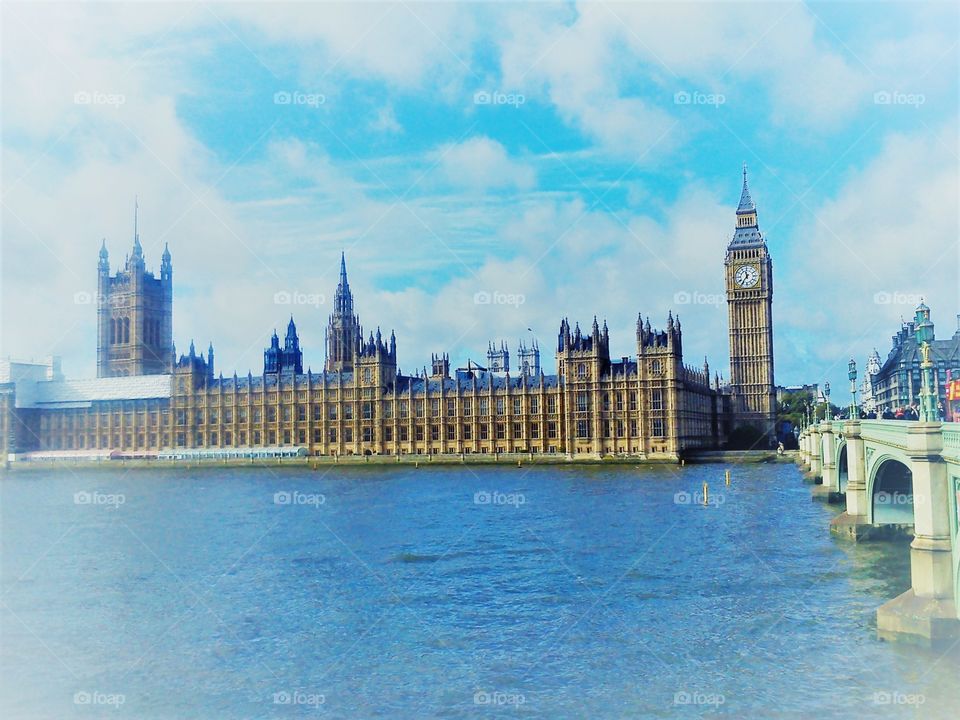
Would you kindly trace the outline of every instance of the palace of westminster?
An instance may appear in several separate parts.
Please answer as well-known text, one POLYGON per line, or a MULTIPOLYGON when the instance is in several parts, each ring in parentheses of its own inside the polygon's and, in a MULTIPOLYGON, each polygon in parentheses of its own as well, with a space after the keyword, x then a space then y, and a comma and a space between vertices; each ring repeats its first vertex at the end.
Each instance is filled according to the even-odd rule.
POLYGON ((607 322, 581 325, 562 319, 556 339, 556 375, 542 372, 539 344, 520 345, 514 368, 506 343, 489 344, 485 366, 472 362, 452 372, 447 353, 432 355, 430 371, 407 376, 398 372, 398 343, 395 335, 363 334, 341 255, 340 276, 325 337, 326 360, 323 372, 304 372, 300 341, 292 317, 282 340, 274 332, 260 373, 226 377, 215 372, 213 346, 203 355, 193 347, 177 358, 173 340, 173 268, 169 248, 162 253, 159 278, 147 270, 137 230, 126 265, 112 276, 105 242, 99 254, 97 303, 97 379, 63 380, 57 365, 8 364, 6 382, 0 382, 0 452, 53 457, 188 457, 269 456, 293 449, 300 455, 398 455, 536 453, 586 457, 617 455, 677 460, 688 449, 722 447, 733 430, 744 426, 768 436, 773 433, 775 405, 772 334, 772 263, 744 173, 736 226, 725 256, 731 366, 728 383, 712 377, 706 361, 696 370, 684 364, 681 322, 670 313, 662 330, 637 316, 635 357, 611 358, 607 322))

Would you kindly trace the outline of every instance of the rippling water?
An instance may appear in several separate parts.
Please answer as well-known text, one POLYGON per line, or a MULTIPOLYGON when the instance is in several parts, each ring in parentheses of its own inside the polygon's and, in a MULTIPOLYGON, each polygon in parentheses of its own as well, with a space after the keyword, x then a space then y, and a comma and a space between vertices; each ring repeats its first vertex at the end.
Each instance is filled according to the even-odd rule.
POLYGON ((0 676, 3 718, 502 717, 697 717, 709 713, 741 718, 876 717, 960 717, 960 656, 876 640, 874 609, 909 586, 908 546, 901 544, 850 544, 831 538, 827 526, 833 511, 814 502, 793 465, 735 466, 732 487, 723 487, 723 465, 684 468, 544 467, 265 469, 46 471, 9 474, 0 482, 3 604, 0 610, 0 676), (682 503, 706 481, 711 484, 709 507, 682 503))

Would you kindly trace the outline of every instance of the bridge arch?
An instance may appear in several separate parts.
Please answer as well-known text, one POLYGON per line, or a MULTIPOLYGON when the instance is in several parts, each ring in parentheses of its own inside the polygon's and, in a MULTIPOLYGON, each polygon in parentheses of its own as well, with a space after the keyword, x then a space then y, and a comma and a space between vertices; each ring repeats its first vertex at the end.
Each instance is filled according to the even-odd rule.
POLYGON ((901 459, 890 456, 883 456, 874 463, 868 485, 871 520, 872 524, 892 524, 913 525, 914 521, 912 472, 907 464, 901 459))
POLYGON ((849 470, 847 448, 847 442, 844 440, 839 440, 837 447, 837 452, 835 460, 838 476, 838 483, 839 491, 842 495, 846 491, 849 480, 849 470))

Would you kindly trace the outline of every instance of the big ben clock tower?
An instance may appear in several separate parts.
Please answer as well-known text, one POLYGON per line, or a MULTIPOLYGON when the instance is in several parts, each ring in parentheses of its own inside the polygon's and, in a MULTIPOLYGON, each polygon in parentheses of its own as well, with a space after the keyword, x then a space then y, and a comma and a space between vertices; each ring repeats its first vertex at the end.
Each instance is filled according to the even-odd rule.
POLYGON ((742 193, 736 215, 736 229, 727 249, 725 260, 726 289, 729 317, 730 382, 734 394, 735 426, 751 425, 772 437, 775 423, 775 400, 772 319, 772 304, 773 286, 772 263, 764 237, 758 227, 756 207, 749 192, 746 168, 744 164, 742 193))

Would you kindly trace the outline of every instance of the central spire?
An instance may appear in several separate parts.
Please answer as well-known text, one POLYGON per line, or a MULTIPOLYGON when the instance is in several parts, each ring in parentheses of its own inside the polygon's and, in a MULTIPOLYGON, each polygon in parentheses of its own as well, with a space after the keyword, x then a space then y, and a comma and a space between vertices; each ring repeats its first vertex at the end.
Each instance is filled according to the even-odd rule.
POLYGON ((141 244, 139 239, 138 224, 138 198, 135 194, 135 205, 134 228, 133 258, 142 259, 143 253, 141 244))
POLYGON ((751 196, 750 193, 747 180, 747 166, 745 162, 743 165, 743 179, 741 196, 737 212, 740 213, 746 213, 755 212, 756 208, 751 196))

